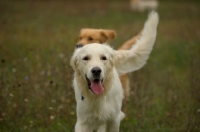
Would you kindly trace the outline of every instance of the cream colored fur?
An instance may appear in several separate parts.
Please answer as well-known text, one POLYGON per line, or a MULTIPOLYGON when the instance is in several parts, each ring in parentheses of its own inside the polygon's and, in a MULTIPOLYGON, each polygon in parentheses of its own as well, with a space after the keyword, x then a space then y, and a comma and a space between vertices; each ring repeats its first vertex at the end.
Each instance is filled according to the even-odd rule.
POLYGON ((124 117, 124 114, 121 110, 123 95, 123 90, 119 79, 119 75, 136 70, 140 69, 146 62, 152 49, 156 36, 156 30, 158 22, 158 13, 152 12, 149 16, 148 20, 145 24, 140 40, 138 40, 136 45, 131 48, 131 50, 126 51, 124 50, 116 51, 107 45, 104 45, 96 43, 91 44, 75 50, 75 51, 71 59, 70 63, 75 73, 73 83, 77 105, 76 109, 77 115, 77 121, 75 127, 75 132, 93 132, 94 129, 98 132, 119 132, 120 122, 124 117), (88 85, 86 79, 86 75, 89 80, 95 80, 90 70, 94 67, 99 67, 102 71, 100 75, 100 79, 103 80, 102 83, 104 90, 102 94, 98 95, 95 94, 88 89, 88 85))
POLYGON ((153 47, 156 37, 157 32, 156 30, 158 22, 158 14, 155 12, 151 12, 148 19, 145 23, 144 28, 141 35, 140 39, 138 39, 135 45, 134 44, 130 50, 121 50, 115 51, 115 63, 117 71, 119 75, 122 75, 129 72, 132 72, 139 69, 145 65, 146 61, 149 57, 149 55, 153 47))
POLYGON ((119 78, 116 70, 113 64, 114 64, 113 60, 114 50, 108 46, 100 44, 95 43, 93 44, 87 45, 77 50, 72 57, 71 64, 75 72, 75 75, 73 83, 74 87, 77 105, 77 121, 75 129, 76 132, 91 132, 101 127, 102 131, 103 132, 105 131, 105 128, 108 124, 110 127, 108 128, 109 132, 119 132, 119 127, 120 121, 123 119, 124 115, 121 111, 121 108, 123 96, 123 92, 119 78), (87 81, 86 83, 85 75, 91 80, 93 79, 92 75, 90 71, 94 66, 98 66, 102 69, 102 73, 100 78, 104 80, 102 84, 105 89, 102 95, 96 95, 91 92, 88 88, 87 81), (107 60, 101 60, 101 55, 106 56, 107 60), (86 56, 90 58, 88 61, 82 59, 86 56), (82 95, 85 98, 82 101, 82 95))

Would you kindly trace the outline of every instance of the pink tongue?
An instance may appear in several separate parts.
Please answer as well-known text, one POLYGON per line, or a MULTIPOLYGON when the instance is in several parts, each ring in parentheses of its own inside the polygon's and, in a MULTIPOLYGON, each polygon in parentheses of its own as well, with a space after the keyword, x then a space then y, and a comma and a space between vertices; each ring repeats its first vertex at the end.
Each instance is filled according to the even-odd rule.
POLYGON ((91 83, 91 87, 92 91, 96 94, 101 94, 104 90, 103 85, 102 87, 101 81, 92 81, 91 83))

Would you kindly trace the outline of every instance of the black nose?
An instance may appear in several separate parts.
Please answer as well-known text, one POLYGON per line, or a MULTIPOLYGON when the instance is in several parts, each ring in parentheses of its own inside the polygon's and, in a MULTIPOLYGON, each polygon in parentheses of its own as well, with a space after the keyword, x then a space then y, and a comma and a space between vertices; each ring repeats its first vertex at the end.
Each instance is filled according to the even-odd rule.
POLYGON ((91 71, 94 76, 95 77, 99 77, 101 73, 101 69, 98 67, 94 67, 94 69, 93 67, 91 71))
POLYGON ((80 48, 84 46, 82 44, 78 44, 77 43, 76 48, 80 48))

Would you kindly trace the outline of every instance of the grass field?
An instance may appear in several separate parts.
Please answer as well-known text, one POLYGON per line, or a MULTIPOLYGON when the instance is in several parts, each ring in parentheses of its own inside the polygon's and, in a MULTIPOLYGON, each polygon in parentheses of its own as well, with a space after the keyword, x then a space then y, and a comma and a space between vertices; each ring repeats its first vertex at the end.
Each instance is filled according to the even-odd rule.
MULTIPOLYGON (((83 27, 115 29, 118 35, 116 39, 110 43, 116 49, 122 44, 141 30, 149 12, 131 12, 128 1, 81 1, 67 2, 61 1, 57 2, 39 1, 23 1, 19 2, 2 0, 0 3, 0 132, 72 132, 76 121, 76 114, 75 110, 76 104, 74 98, 74 92, 71 85, 73 72, 69 65, 69 61, 77 41, 79 30, 83 27)), ((153 51, 147 64, 141 69, 131 74, 131 95, 126 117, 121 123, 120 132, 200 132, 200 7, 200 2, 174 2, 160 1, 158 12, 160 16, 157 39, 153 51)))

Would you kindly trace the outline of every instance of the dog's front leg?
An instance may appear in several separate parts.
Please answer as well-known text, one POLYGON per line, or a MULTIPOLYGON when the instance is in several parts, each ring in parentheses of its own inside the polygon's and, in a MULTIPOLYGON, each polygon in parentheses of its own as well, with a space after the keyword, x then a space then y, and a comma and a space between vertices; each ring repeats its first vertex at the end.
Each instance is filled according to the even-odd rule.
POLYGON ((92 132, 92 129, 91 128, 87 126, 82 124, 81 122, 77 122, 75 126, 75 132, 92 132))
POLYGON ((118 119, 110 121, 109 120, 107 128, 107 132, 119 132, 120 122, 120 120, 116 120, 118 119))
POLYGON ((97 132, 106 132, 106 124, 101 125, 98 129, 97 132))

